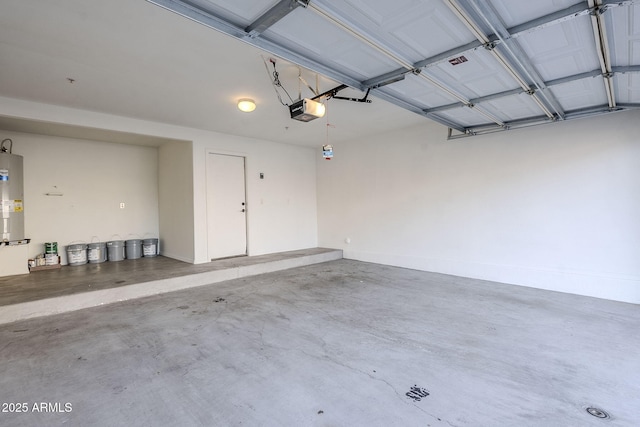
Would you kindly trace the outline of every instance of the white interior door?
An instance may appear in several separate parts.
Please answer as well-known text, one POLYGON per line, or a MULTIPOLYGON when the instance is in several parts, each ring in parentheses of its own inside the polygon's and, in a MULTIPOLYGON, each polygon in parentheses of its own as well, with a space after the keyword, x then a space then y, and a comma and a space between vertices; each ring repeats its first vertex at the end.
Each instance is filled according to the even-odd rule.
POLYGON ((245 179, 245 157, 207 153, 207 187, 208 251, 209 259, 216 259, 228 257, 247 255, 245 179))

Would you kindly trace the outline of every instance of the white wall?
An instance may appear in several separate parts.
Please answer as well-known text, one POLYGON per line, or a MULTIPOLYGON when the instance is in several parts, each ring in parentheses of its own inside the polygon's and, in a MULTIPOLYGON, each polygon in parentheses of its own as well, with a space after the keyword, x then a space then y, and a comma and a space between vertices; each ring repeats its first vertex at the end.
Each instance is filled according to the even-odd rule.
POLYGON ((24 157, 24 199, 25 237, 32 238, 27 250, 30 258, 44 251, 44 242, 58 241, 58 249, 63 265, 67 263, 65 247, 69 244, 148 237, 158 237, 158 148, 118 144, 2 131, 3 138, 11 138, 13 142, 13 153, 24 157), (47 196, 46 193, 61 193, 63 196, 47 196), (125 209, 118 207, 121 202, 125 203, 125 209))
POLYGON ((160 239, 160 251, 161 255, 187 262, 194 262, 194 239, 193 230, 194 224, 192 143, 186 142, 168 142, 159 147, 159 205, 160 239))
POLYGON ((332 161, 318 160, 318 212, 320 246, 342 248, 348 258, 631 302, 640 304, 640 142, 637 135, 640 113, 633 111, 446 142, 446 129, 432 124, 342 144, 334 144, 335 157, 332 161))
POLYGON ((315 160, 316 150, 310 148, 218 134, 213 137, 194 143, 194 179, 195 219, 195 240, 196 252, 201 255, 195 262, 208 262, 207 256, 206 175, 206 153, 232 154, 246 157, 247 224, 249 256, 315 247, 317 242, 316 165, 315 160), (264 175, 264 179, 258 178, 261 171, 264 175))
MULTIPOLYGON (((207 131, 94 112, 38 103, 10 98, 0 97, 0 115, 4 116, 149 136, 172 140, 160 146, 158 156, 159 230, 162 253, 185 262, 199 263, 207 262, 206 221, 206 177, 205 158, 207 152, 239 154, 247 157, 248 237, 249 254, 254 255, 307 248, 317 247, 317 224, 315 162, 315 149, 268 141, 238 137, 207 131), (258 172, 265 172, 265 180, 259 180, 258 172)), ((25 204, 30 202, 25 195, 25 204)))

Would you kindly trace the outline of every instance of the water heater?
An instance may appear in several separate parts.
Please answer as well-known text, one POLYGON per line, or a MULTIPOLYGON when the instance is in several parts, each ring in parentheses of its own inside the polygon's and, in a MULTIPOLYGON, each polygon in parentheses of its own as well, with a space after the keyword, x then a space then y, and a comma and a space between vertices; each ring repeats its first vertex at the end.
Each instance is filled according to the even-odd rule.
POLYGON ((2 234, 0 242, 14 242, 24 240, 24 212, 23 199, 24 195, 23 184, 23 156, 12 154, 12 141, 9 139, 4 139, 0 146, 0 210, 1 214, 0 231, 2 234), (10 143, 9 148, 5 147, 6 142, 10 143))

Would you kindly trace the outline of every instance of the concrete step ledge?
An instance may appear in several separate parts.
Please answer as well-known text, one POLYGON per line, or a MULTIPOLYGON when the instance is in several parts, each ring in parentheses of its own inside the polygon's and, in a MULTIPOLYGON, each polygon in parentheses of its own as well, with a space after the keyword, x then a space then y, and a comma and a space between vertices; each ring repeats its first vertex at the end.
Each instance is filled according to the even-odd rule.
POLYGON ((57 314, 123 301, 166 293, 241 278, 336 260, 343 258, 342 250, 335 250, 318 254, 314 254, 229 268, 146 282, 64 296, 50 298, 4 306, 0 307, 0 324, 5 324, 32 318, 57 314))

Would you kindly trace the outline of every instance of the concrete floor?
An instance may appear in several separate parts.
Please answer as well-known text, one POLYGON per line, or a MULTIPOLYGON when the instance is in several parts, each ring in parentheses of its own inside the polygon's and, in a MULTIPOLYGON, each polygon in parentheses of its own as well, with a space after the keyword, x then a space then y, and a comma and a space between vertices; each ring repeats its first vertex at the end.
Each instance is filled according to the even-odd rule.
POLYGON ((196 265, 161 256, 93 264, 89 263, 76 266, 63 266, 59 269, 39 271, 24 275, 0 277, 0 306, 8 305, 87 292, 124 287, 128 285, 151 282, 159 280, 241 268, 250 268, 257 265, 270 264, 277 262, 289 262, 293 260, 336 252, 341 252, 333 249, 321 248, 306 249, 256 256, 234 257, 196 265))
POLYGON ((251 426, 640 426, 640 306, 508 285, 345 260, 338 260, 78 311, 0 326, 0 392, 3 409, 15 408, 4 403, 26 403, 27 413, 0 412, 0 426, 113 425, 251 426), (600 419, 586 413, 589 405, 608 411, 610 419, 600 419), (35 412, 43 401, 52 412, 35 412))
POLYGON ((238 278, 339 259, 343 258, 341 250, 322 248, 305 249, 257 256, 236 257, 195 265, 160 256, 74 266, 63 266, 59 269, 39 271, 17 276, 0 277, 0 324, 60 313, 200 286, 238 278))

